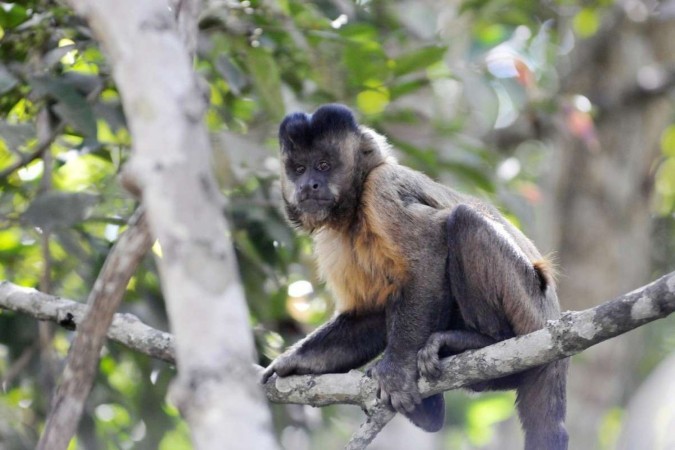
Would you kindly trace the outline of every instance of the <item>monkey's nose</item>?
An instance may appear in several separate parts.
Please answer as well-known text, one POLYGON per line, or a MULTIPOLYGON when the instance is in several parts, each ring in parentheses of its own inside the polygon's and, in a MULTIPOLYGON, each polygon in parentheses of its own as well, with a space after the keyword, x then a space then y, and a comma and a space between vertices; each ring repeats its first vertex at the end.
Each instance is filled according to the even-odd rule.
POLYGON ((301 201, 306 199, 312 196, 315 192, 319 190, 320 186, 318 182, 309 182, 301 185, 300 187, 299 198, 301 201))

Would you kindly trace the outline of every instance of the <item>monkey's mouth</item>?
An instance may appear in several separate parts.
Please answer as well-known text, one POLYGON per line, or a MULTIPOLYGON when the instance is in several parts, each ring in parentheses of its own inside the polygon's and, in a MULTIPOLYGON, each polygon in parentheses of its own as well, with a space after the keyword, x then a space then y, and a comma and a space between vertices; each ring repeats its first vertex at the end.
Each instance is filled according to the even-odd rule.
POLYGON ((299 208, 302 212, 311 214, 315 213, 322 212, 330 208, 334 204, 334 199, 330 198, 308 198, 299 202, 298 205, 299 208))

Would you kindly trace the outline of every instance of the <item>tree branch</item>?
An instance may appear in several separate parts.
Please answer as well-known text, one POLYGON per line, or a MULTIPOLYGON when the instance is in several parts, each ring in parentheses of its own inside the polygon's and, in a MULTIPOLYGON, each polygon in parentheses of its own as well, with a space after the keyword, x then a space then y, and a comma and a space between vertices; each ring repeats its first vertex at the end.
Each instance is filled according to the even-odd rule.
MULTIPOLYGON (((28 315, 38 320, 51 321, 69 330, 76 330, 83 320, 88 307, 82 303, 42 293, 34 289, 19 286, 7 281, 0 281, 0 308, 28 315)), ((153 328, 143 323, 135 315, 118 313, 113 316, 112 323, 107 333, 108 338, 125 346, 132 350, 166 362, 175 365, 175 352, 174 337, 170 334, 153 328)))
POLYGON ((366 420, 352 436, 345 447, 345 450, 354 450, 365 449, 375 438, 384 427, 392 420, 396 413, 382 404, 378 404, 369 414, 366 420))
MULTIPOLYGON (((566 312, 561 319, 549 322, 545 328, 530 334, 511 339, 477 350, 470 351, 442 360, 443 376, 436 381, 421 379, 419 385, 422 395, 427 396, 520 371, 578 353, 593 345, 669 315, 675 310, 675 271, 649 284, 596 307, 578 312, 566 312)), ((357 405, 364 409, 369 418, 354 435, 348 445, 351 450, 365 448, 392 417, 394 413, 385 412, 375 398, 376 383, 357 370, 344 374, 308 375, 283 378, 272 377, 264 386, 268 400, 277 403, 292 403, 322 406, 341 403, 357 405)), ((21 312, 42 320, 50 320, 65 325, 75 325, 84 306, 74 302, 40 293, 32 289, 22 288, 6 281, 0 283, 0 308, 21 312)), ((146 326, 132 316, 116 314, 108 337, 140 352, 171 362, 173 353, 171 336, 146 326), (161 342, 161 349, 154 347, 161 342)), ((264 369, 257 367, 259 375, 264 369)))
POLYGON ((77 428, 85 403, 97 372, 100 353, 108 329, 125 292, 128 284, 140 261, 150 248, 152 241, 142 209, 138 209, 130 221, 130 226, 121 236, 111 250, 89 296, 87 309, 76 337, 70 349, 68 361, 63 373, 63 380, 57 391, 44 431, 37 446, 38 450, 53 450, 66 449, 77 428))

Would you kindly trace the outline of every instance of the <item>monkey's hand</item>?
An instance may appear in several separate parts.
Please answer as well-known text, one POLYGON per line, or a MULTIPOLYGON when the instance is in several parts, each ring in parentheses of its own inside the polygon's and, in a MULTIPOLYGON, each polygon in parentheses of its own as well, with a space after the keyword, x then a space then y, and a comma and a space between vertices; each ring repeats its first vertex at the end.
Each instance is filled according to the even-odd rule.
POLYGON ((418 357, 417 364, 420 375, 428 379, 433 380, 438 379, 442 373, 439 355, 441 347, 443 344, 442 334, 438 333, 434 333, 429 338, 425 345, 418 353, 418 357))
POLYGON ((309 369, 302 364, 303 358, 299 356, 297 351, 293 350, 282 354, 269 364, 263 373, 261 381, 263 384, 267 382, 272 375, 276 373, 279 377, 283 377, 295 374, 303 374, 310 373, 309 369))
POLYGON ((417 385, 417 372, 415 364, 402 364, 397 361, 393 361, 386 355, 373 367, 368 371, 368 375, 378 382, 378 397, 385 404, 389 406, 398 412, 403 414, 412 412, 416 406, 421 402, 421 399, 417 385))

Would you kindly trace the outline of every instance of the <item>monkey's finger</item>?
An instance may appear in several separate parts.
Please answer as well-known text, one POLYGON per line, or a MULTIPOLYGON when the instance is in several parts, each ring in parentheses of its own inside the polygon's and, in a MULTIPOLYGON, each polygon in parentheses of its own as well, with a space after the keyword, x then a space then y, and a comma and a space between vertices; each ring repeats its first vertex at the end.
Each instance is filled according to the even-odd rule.
POLYGON ((418 393, 408 393, 403 396, 403 408, 407 411, 405 412, 411 413, 421 401, 421 399, 418 393))
POLYGON ((415 405, 411 398, 409 394, 403 393, 397 393, 391 395, 392 407, 398 412, 402 414, 411 413, 414 409, 415 405))
POLYGON ((261 379, 261 383, 264 384, 268 381, 271 376, 275 373, 275 369, 271 363, 265 370, 262 375, 261 379))
POLYGON ((384 389, 381 389, 380 387, 380 401, 384 404, 390 406, 391 406, 391 401, 389 393, 384 389))

